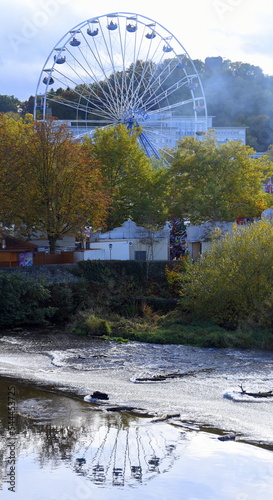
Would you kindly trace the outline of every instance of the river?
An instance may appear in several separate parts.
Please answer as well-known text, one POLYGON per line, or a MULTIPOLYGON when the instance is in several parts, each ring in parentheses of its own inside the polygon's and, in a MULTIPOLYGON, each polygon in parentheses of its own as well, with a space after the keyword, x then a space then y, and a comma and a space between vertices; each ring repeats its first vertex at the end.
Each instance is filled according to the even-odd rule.
MULTIPOLYGON (((140 496, 144 499, 223 500, 271 500, 273 493, 273 397, 256 398, 242 394, 242 388, 248 392, 267 392, 273 390, 273 352, 226 349, 206 349, 177 345, 160 345, 131 342, 123 344, 58 333, 49 328, 46 333, 21 331, 2 334, 0 338, 1 416, 5 449, 12 436, 8 435, 5 409, 10 388, 16 392, 16 399, 17 459, 16 497, 21 500, 60 500, 123 499, 134 500, 140 496), (107 393, 109 400, 96 402, 89 396, 95 391, 107 393), (218 438, 233 433, 233 440, 223 441, 218 438)), ((7 467, 2 474, 2 497, 7 500, 13 496, 7 487, 7 467)), ((8 451, 2 450, 3 458, 8 451)))

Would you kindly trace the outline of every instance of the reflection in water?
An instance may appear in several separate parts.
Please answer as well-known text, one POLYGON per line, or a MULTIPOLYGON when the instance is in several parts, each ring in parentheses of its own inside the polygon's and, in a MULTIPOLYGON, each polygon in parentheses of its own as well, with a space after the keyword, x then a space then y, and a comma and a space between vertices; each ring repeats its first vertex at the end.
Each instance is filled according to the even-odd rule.
MULTIPOLYGON (((75 475, 82 477, 96 485, 121 486, 142 484, 156 476, 169 470, 177 457, 176 450, 178 446, 182 446, 185 437, 178 430, 170 427, 166 433, 166 426, 149 424, 145 418, 134 417, 126 413, 111 413, 99 411, 84 403, 55 395, 44 393, 38 390, 21 387, 17 391, 16 426, 16 440, 17 458, 32 456, 39 469, 48 468, 55 469, 63 462, 72 470, 75 475)), ((9 438, 7 412, 5 408, 5 395, 10 384, 2 382, 1 387, 2 402, 1 406, 2 438, 3 447, 0 451, 1 464, 5 464, 3 450, 7 448, 7 442, 9 438)), ((2 467, 0 478, 5 476, 6 470, 2 467)))
POLYGON ((74 469, 76 473, 89 479, 95 484, 110 484, 117 486, 131 485, 144 482, 161 473, 168 471, 177 457, 175 452, 177 445, 181 446, 180 433, 173 429, 163 433, 158 426, 151 427, 143 422, 134 421, 129 424, 126 415, 115 415, 109 422, 102 425, 98 422, 92 424, 92 437, 87 441, 86 446, 81 448, 82 454, 75 459, 74 469), (171 439, 176 441, 176 444, 170 442, 171 439))
MULTIPOLYGON (((99 411, 87 403, 17 385, 16 404, 16 493, 13 498, 23 500, 137 500, 141 498, 149 500, 170 498, 180 500, 183 490, 183 500, 267 500, 273 497, 273 452, 241 443, 219 441, 216 435, 200 432, 199 427, 176 421, 171 425, 164 422, 151 423, 149 419, 123 413, 99 411)), ((7 451, 9 439, 6 397, 10 383, 0 382, 0 429, 2 437, 0 444, 0 486, 5 500, 11 498, 7 481, 7 451)))

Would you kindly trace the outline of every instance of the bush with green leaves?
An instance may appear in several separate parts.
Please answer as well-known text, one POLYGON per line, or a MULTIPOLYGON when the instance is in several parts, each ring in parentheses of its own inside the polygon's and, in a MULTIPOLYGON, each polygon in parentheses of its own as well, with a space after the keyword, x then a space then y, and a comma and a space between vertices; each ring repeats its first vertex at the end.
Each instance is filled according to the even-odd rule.
POLYGON ((72 330, 71 328, 72 333, 84 335, 98 336, 102 336, 106 335, 107 336, 111 335, 112 331, 111 324, 107 320, 89 312, 82 312, 75 316, 73 323, 72 330))
POLYGON ((52 321, 59 323, 66 323, 72 315, 79 311, 92 307, 93 301, 90 291, 90 287, 86 281, 82 279, 78 282, 74 283, 60 283, 49 286, 50 294, 50 305, 56 309, 52 321))
POLYGON ((234 330, 239 326, 252 328, 258 325, 272 328, 273 322, 273 282, 272 278, 273 262, 273 221, 263 219, 247 226, 235 226, 231 234, 214 240, 209 250, 204 253, 199 261, 194 263, 189 262, 186 267, 186 271, 181 282, 181 307, 191 311, 195 316, 212 319, 218 324, 228 329, 234 330))
POLYGON ((11 326, 16 326, 24 324, 39 324, 43 323, 54 314, 55 308, 47 306, 50 295, 49 290, 41 283, 36 280, 17 271, 11 272, 2 271, 0 274, 0 328, 11 326))

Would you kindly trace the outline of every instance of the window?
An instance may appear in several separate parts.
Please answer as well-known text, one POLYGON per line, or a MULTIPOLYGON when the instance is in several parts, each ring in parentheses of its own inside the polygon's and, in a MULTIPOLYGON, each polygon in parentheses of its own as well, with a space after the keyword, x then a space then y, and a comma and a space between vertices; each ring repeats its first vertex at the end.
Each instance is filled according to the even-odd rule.
POLYGON ((146 251, 135 251, 135 260, 146 261, 146 251))

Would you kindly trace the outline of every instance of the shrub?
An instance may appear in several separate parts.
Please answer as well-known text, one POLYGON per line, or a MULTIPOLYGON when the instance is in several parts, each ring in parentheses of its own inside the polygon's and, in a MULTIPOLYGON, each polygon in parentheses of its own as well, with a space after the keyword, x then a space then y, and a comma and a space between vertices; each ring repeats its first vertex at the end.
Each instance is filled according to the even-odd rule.
POLYGON ((90 288, 87 283, 83 279, 78 283, 64 283, 51 285, 49 288, 50 292, 50 305, 55 308, 56 311, 52 319, 57 322, 67 322, 68 319, 79 310, 83 310, 89 308, 93 305, 93 301, 90 292, 90 288))
POLYGON ((51 299, 51 305, 56 308, 56 311, 53 318, 56 321, 64 322, 71 314, 75 312, 75 307, 73 293, 71 286, 64 284, 56 284, 50 287, 51 299))
POLYGON ((272 250, 273 232, 273 222, 262 220, 245 227, 235 228, 233 234, 212 242, 211 249, 204 253, 200 261, 193 263, 188 263, 185 279, 181 281, 181 308, 186 308, 199 317, 212 319, 225 328, 233 330, 247 321, 251 321, 253 325, 260 325, 272 328, 273 322, 273 292, 271 271, 273 267, 273 254, 272 250))
POLYGON ((40 324, 45 322, 47 318, 51 317, 55 313, 55 308, 48 306, 48 300, 50 296, 50 292, 43 284, 32 278, 17 272, 2 272, 0 274, 0 328, 8 326, 17 326, 23 324, 40 324))
POLYGON ((95 314, 88 314, 90 315, 86 316, 85 320, 81 326, 81 330, 82 328, 87 334, 96 336, 105 335, 111 335, 112 331, 112 329, 110 324, 106 319, 98 318, 100 317, 93 315, 95 314))

